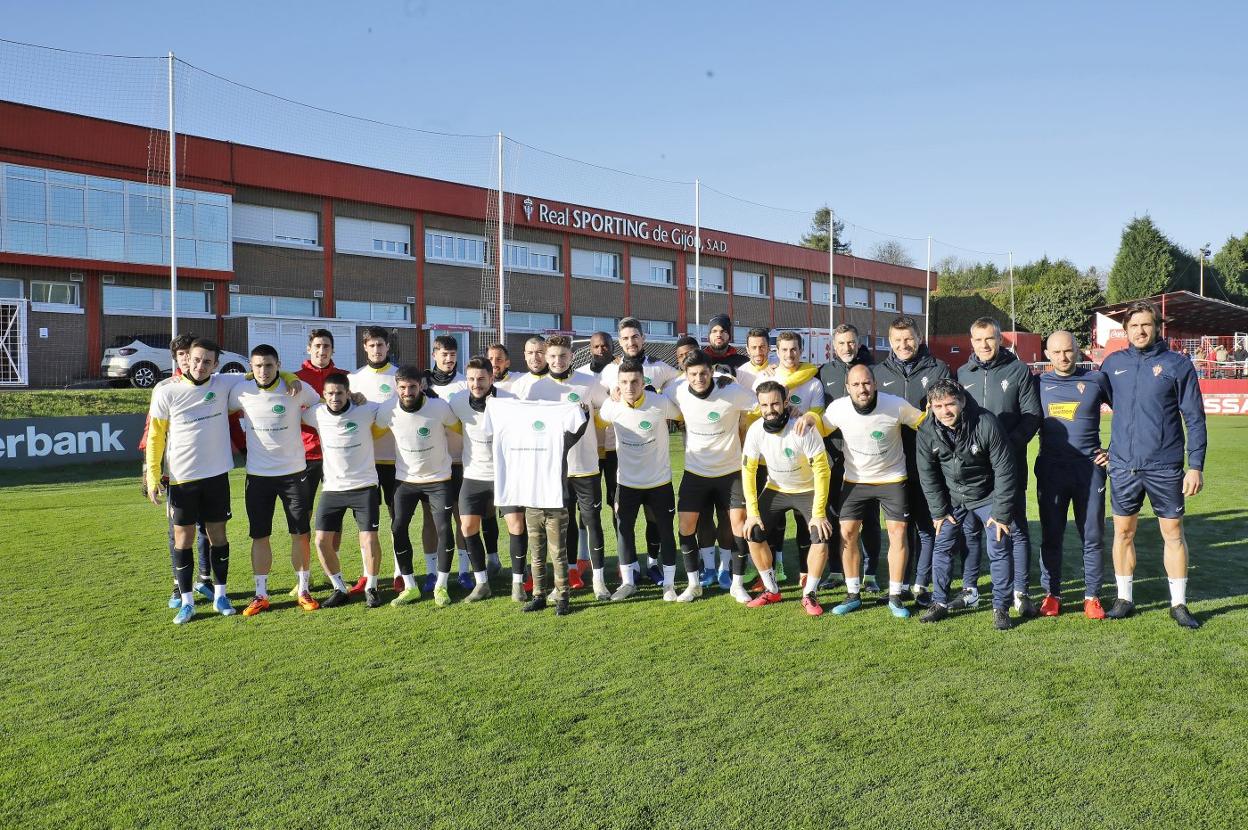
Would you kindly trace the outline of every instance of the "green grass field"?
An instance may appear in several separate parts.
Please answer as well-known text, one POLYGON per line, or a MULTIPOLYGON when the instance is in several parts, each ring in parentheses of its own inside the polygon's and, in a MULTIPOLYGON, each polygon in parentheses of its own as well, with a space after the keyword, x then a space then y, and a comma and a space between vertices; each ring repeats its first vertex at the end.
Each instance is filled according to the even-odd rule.
MULTIPOLYGON (((1128 621, 1093 623, 1074 612, 996 633, 985 608, 932 627, 892 619, 881 605, 845 618, 807 619, 790 584, 781 605, 749 611, 719 593, 687 607, 664 604, 650 587, 640 600, 606 608, 579 594, 571 616, 523 615, 507 596, 507 574, 495 583, 497 598, 481 605, 367 610, 362 603, 305 615, 283 594, 293 581, 280 543, 272 582, 276 611, 250 620, 201 614, 179 629, 165 603, 170 583, 163 514, 139 499, 136 470, 98 467, 68 486, 42 476, 4 481, 0 514, 0 639, 5 644, 0 726, 0 827, 728 827, 1238 828, 1248 823, 1248 506, 1248 418, 1211 417, 1208 489, 1189 503, 1188 538, 1194 553, 1189 602, 1205 628, 1189 633, 1171 623, 1155 522, 1143 529, 1136 599, 1144 612, 1128 621)), ((235 472, 231 595, 240 611, 251 590, 241 470, 235 472)), ((359 574, 358 548, 346 545, 346 575, 359 574)), ((1071 609, 1081 595, 1081 580, 1066 585, 1071 609)))

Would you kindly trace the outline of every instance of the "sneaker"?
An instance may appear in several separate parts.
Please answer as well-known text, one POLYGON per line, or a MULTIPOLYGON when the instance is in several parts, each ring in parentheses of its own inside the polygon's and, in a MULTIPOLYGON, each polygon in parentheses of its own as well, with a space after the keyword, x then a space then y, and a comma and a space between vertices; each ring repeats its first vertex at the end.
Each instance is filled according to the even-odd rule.
MULTIPOLYGON (((913 594, 913 601, 916 606, 920 608, 929 608, 933 602, 932 593, 925 588, 921 588, 913 594)), ((904 602, 904 596, 900 594, 894 595, 898 601, 904 602)), ((890 595, 890 602, 893 600, 894 596, 890 595)))
POLYGON ((764 582, 760 576, 751 584, 749 584, 747 589, 751 592, 763 592, 767 590, 764 582))
POLYGON ((180 605, 179 610, 173 619, 173 623, 179 625, 184 624, 190 621, 194 614, 194 607, 193 603, 185 603, 180 605))
POLYGON ((485 583, 476 584, 463 601, 469 603, 481 601, 492 596, 492 592, 487 582, 485 583))
POLYGON ((1201 623, 1192 615, 1185 604, 1179 604, 1170 607, 1170 615, 1179 626, 1190 629, 1197 629, 1201 627, 1201 623))
POLYGON ((270 603, 267 597, 263 596, 255 596, 243 612, 243 616, 248 617, 254 616, 270 609, 270 603))
POLYGON ((675 602, 679 598, 674 586, 664 586, 664 589, 662 599, 666 602, 675 602))
POLYGON ((979 603, 980 599, 978 591, 974 588, 964 588, 949 604, 950 610, 954 610, 975 609, 979 603))
POLYGON ((168 607, 175 610, 180 609, 182 605, 181 595, 176 586, 173 589, 168 601, 168 607))
POLYGON ((862 586, 862 593, 875 594, 883 593, 875 577, 868 577, 864 582, 862 586))
POLYGON ((731 590, 732 582, 732 574, 728 571, 722 571, 718 573, 718 583, 720 590, 727 591, 731 590))
POLYGON ((994 608, 993 613, 993 625, 996 630, 1009 630, 1013 625, 1009 613, 1009 609, 1005 608, 994 608))
POLYGON ((567 598, 559 598, 555 604, 555 616, 567 616, 570 612, 570 605, 567 598))
POLYGON ((690 583, 687 587, 676 599, 677 602, 688 603, 703 596, 703 586, 699 583, 690 583))
POLYGON ((845 581, 842 573, 831 573, 820 583, 819 587, 823 589, 836 589, 845 586, 845 581))
POLYGON ((436 585, 436 574, 429 573, 418 580, 418 586, 423 594, 432 594, 436 585))
POLYGON ((748 585, 760 577, 760 575, 756 568, 747 557, 747 568, 743 576, 743 583, 748 585))
POLYGON ((579 568, 570 568, 568 575, 568 586, 569 590, 582 590, 586 587, 579 568))
POLYGON ((746 603, 747 607, 755 608, 777 603, 782 602, 782 595, 778 592, 764 591, 756 597, 750 600, 746 603))
POLYGON ((655 585, 659 586, 663 585, 664 580, 662 568, 652 563, 645 573, 646 577, 655 585))
POLYGON ((392 607, 397 607, 415 604, 419 601, 421 594, 419 587, 406 588, 399 593, 390 603, 392 607))
POLYGON ((346 604, 349 598, 349 593, 335 589, 321 604, 321 608, 332 608, 341 606, 346 604))
POLYGON ((812 593, 808 593, 803 595, 801 602, 802 607, 809 616, 817 617, 822 615, 824 612, 822 605, 818 602, 816 596, 812 593))
POLYGON ((236 609, 230 604, 228 597, 224 596, 214 599, 213 606, 216 611, 223 616, 231 616, 237 613, 236 609))
POLYGON ((859 593, 847 594, 845 601, 835 606, 832 610, 833 615, 842 616, 860 609, 862 604, 860 592, 859 593))
POLYGON ((1051 617, 1059 616, 1060 612, 1060 602, 1059 598, 1051 594, 1049 594, 1042 600, 1039 611, 1040 616, 1051 617))
POLYGON ((921 623, 934 623, 943 620, 949 616, 949 607, 941 604, 937 602, 933 602, 931 606, 921 614, 919 619, 921 623))
POLYGON ((439 607, 446 607, 451 604, 451 600, 447 586, 434 587, 433 596, 433 602, 439 607))
POLYGON ((747 604, 751 602, 751 597, 748 591, 743 587, 732 587, 730 583, 729 590, 729 595, 738 602, 742 604, 747 604))
POLYGON ((194 592, 210 602, 215 602, 215 591, 212 585, 201 580, 194 588, 194 592))
POLYGON ((778 584, 783 584, 787 582, 787 577, 783 565, 778 564, 775 571, 776 580, 778 584))
POLYGON ((461 589, 467 592, 471 592, 476 585, 475 577, 471 574, 467 572, 458 574, 457 581, 461 589))
POLYGON ((700 588, 707 589, 715 586, 718 582, 716 573, 713 569, 705 568, 701 571, 700 588))
POLYGON ((1092 598, 1085 598, 1083 603, 1084 613, 1087 618, 1091 620, 1102 620, 1106 618, 1106 613, 1098 597, 1092 598))
POLYGON ((512 585, 511 597, 513 601, 522 603, 527 601, 529 597, 522 583, 517 583, 513 582, 512 585))
POLYGON ((379 589, 375 588, 366 588, 364 592, 367 608, 379 608, 383 603, 381 598, 379 589))
POLYGON ((578 558, 573 568, 579 575, 583 583, 587 577, 592 577, 592 565, 591 560, 578 558))
POLYGON ((888 599, 888 606, 890 613, 896 618, 903 619, 911 617, 911 612, 905 606, 900 595, 890 595, 888 599))
POLYGON ((600 583, 595 583, 593 589, 595 599, 601 601, 609 601, 612 599, 612 595, 606 586, 604 581, 600 583))
POLYGON ((311 596, 310 592, 304 591, 298 596, 297 603, 300 608, 306 612, 314 611, 320 609, 320 604, 315 598, 311 596))
MULTIPOLYGON (((905 602, 911 602, 916 601, 916 592, 912 590, 910 586, 908 586, 903 588, 900 595, 905 602)), ((927 589, 917 585, 919 592, 923 592, 927 589)))
POLYGON ((1133 603, 1121 598, 1117 598, 1109 610, 1105 613, 1105 617, 1109 619, 1124 619, 1131 616, 1134 612, 1135 607, 1133 603))
POLYGON ((365 591, 367 584, 367 577, 362 575, 348 590, 347 593, 354 595, 362 593, 365 591))
POLYGON ((533 593, 534 589, 534 581, 531 572, 526 572, 523 584, 523 588, 526 593, 533 593))
POLYGON ((633 596, 638 593, 638 589, 634 584, 622 583, 610 597, 611 601, 623 601, 633 596))
POLYGON ((405 590, 405 583, 401 574, 395 574, 393 579, 392 586, 393 590, 396 594, 401 593, 405 590))
POLYGON ((1016 596, 1014 603, 1015 610, 1017 610, 1020 617, 1024 619, 1033 618, 1037 616, 1037 609, 1034 603, 1028 595, 1024 593, 1022 596, 1016 596))
POLYGON ((535 612, 544 610, 547 606, 547 601, 545 595, 539 593, 521 607, 523 612, 535 612))

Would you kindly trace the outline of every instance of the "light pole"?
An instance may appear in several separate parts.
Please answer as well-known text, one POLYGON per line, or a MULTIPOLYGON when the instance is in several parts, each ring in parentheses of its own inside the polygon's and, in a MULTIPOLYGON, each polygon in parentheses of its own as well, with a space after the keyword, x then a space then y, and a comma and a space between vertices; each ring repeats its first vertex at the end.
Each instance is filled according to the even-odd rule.
POLYGON ((1205 245, 1200 248, 1200 274, 1199 293, 1203 298, 1204 290, 1204 278, 1203 276, 1205 260, 1209 257, 1211 251, 1211 247, 1209 243, 1205 243, 1205 245))

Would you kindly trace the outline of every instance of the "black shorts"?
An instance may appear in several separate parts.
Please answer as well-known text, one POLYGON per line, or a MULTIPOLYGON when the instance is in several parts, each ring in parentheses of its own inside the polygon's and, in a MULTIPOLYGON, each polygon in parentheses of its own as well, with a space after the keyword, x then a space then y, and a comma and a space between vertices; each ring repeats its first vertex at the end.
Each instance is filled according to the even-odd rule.
POLYGON ((310 528, 310 496, 306 471, 284 476, 262 476, 247 474, 245 486, 245 501, 249 525, 249 536, 253 539, 263 539, 272 535, 273 514, 276 501, 281 498, 289 533, 293 535, 308 533, 310 528))
POLYGON ((380 493, 378 485, 347 491, 323 491, 317 507, 315 527, 317 531, 341 533, 343 524, 343 518, 347 510, 351 510, 360 532, 377 532, 380 518, 380 493))
POLYGON ((716 477, 706 477, 686 471, 683 475, 679 486, 678 509, 679 513, 706 513, 713 507, 720 511, 736 508, 743 508, 745 503, 740 471, 716 477))
POLYGON ((231 517, 230 505, 231 499, 228 472, 205 479, 170 485, 168 491, 168 501, 173 524, 177 526, 187 526, 228 521, 231 517))
POLYGON ((910 515, 906 494, 906 483, 902 481, 882 484, 872 484, 844 482, 840 494, 841 504, 839 514, 841 520, 864 520, 874 515, 878 515, 878 510, 882 508, 888 521, 909 521, 910 515))
MULTIPOLYGON (((826 518, 826 515, 814 515, 814 491, 791 494, 764 487, 759 494, 759 511, 765 530, 769 531, 778 524, 782 524, 786 513, 791 510, 807 523, 814 519, 826 518)), ((811 538, 812 543, 818 544, 827 540, 819 539, 812 531, 811 538)))
POLYGON ((494 502, 494 481, 489 481, 464 478, 460 483, 457 501, 460 516, 472 515, 482 517, 488 517, 494 515, 495 510, 504 515, 524 512, 524 508, 515 506, 496 506, 494 502))

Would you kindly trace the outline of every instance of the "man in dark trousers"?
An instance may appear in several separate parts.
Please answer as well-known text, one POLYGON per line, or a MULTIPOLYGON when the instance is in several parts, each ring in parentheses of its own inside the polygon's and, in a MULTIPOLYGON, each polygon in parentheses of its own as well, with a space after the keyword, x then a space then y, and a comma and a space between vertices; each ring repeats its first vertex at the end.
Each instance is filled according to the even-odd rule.
POLYGON ((1018 502, 1015 456, 1010 440, 995 415, 977 405, 957 382, 948 379, 936 382, 929 390, 931 414, 918 429, 916 450, 921 486, 932 516, 936 539, 933 556, 934 588, 932 605, 919 619, 927 624, 947 618, 950 611, 967 607, 961 596, 949 600, 953 557, 960 535, 960 526, 973 518, 983 524, 986 533, 993 588, 993 624, 999 630, 1008 630, 1012 625, 1009 613, 1012 563, 1009 539, 1015 521, 1014 510, 1018 502))
POLYGON ((1041 582, 1046 594, 1040 606, 1041 616, 1056 616, 1060 613, 1063 549, 1068 510, 1073 505, 1077 532, 1082 543, 1085 586, 1083 608, 1088 619, 1104 619, 1105 613, 1098 596, 1102 581, 1102 542, 1104 525, 1107 452, 1102 448, 1100 436, 1101 405, 1111 401, 1109 384, 1103 373, 1076 366, 1080 351, 1071 332, 1057 331, 1048 336, 1045 353, 1054 369, 1041 375, 1039 383, 1043 420, 1040 432, 1040 448, 1035 467, 1037 495, 1041 525, 1041 582))
MULTIPOLYGON (((1027 445, 1039 429, 1042 417, 1035 379, 1028 366, 1002 346, 1001 328, 995 318, 983 317, 972 323, 970 330, 973 353, 970 360, 958 370, 958 380, 979 406, 996 415, 1013 448, 1017 473, 1015 523, 1011 531, 1010 544, 1013 552, 1014 606, 1023 618, 1035 616, 1037 609, 1027 593, 1031 551, 1026 515, 1026 475, 1027 445)), ((967 557, 963 583, 968 606, 978 599, 977 588, 980 526, 973 518, 963 529, 967 548, 967 557)))
POLYGON ((1113 552, 1118 598, 1105 616, 1119 620, 1134 613, 1133 576, 1136 560, 1135 535, 1145 494, 1157 516, 1164 545, 1164 561, 1171 597, 1170 614, 1179 626, 1196 629, 1201 625, 1186 607, 1188 550, 1183 531, 1184 499, 1202 491, 1207 438, 1203 401, 1193 363, 1170 351, 1166 342, 1158 339, 1161 320, 1154 306, 1146 301, 1135 301, 1127 307, 1123 321, 1130 347, 1110 354, 1101 367, 1110 384, 1114 404, 1108 466, 1114 522, 1113 552), (1184 425, 1186 429, 1187 468, 1184 473, 1184 425))
MULTIPOLYGON (((927 408, 928 390, 938 381, 952 377, 946 362, 932 356, 926 345, 922 343, 916 321, 910 316, 899 316, 891 322, 888 334, 891 352, 885 359, 874 367, 877 388, 884 393, 900 396, 922 411, 927 408)), ((927 502, 920 487, 915 454, 916 437, 910 430, 902 430, 902 438, 907 464, 907 500, 911 510, 908 549, 916 563, 913 582, 915 603, 921 607, 927 606, 932 599, 926 588, 932 578, 932 557, 934 540, 932 517, 927 514, 927 502)))
MULTIPOLYGON (((850 323, 844 323, 833 329, 832 358, 820 368, 818 376, 824 387, 825 406, 848 394, 846 383, 850 369, 857 365, 871 366, 874 362, 869 349, 860 341, 858 329, 850 323)), ((881 546, 879 510, 867 512, 862 522, 861 539, 867 558, 863 592, 879 593, 876 575, 881 546)), ((834 511, 839 511, 839 499, 844 480, 844 439, 841 431, 835 431, 824 440, 831 468, 830 502, 834 511)), ((831 543, 829 550, 829 587, 836 587, 843 583, 840 538, 831 543)), ((839 536, 839 522, 833 521, 832 526, 839 536)))

